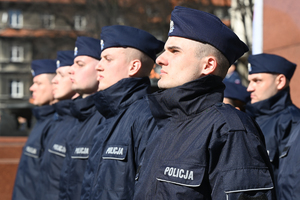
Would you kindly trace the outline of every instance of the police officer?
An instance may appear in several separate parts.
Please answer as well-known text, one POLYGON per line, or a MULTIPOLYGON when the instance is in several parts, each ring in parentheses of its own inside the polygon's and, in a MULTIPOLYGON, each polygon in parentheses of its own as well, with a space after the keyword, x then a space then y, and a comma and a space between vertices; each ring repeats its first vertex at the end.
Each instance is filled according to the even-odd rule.
POLYGON ((163 48, 164 43, 158 40, 148 32, 133 27, 116 25, 103 27, 101 34, 101 43, 102 47, 101 60, 97 66, 99 85, 99 91, 93 96, 97 109, 105 118, 105 122, 99 125, 96 130, 97 134, 95 138, 96 141, 91 150, 89 161, 84 176, 81 199, 132 199, 134 188, 134 180, 138 165, 141 160, 147 140, 155 127, 155 122, 151 114, 147 101, 144 97, 148 92, 150 88, 150 83, 149 76, 154 64, 156 56, 163 48))
POLYGON ((72 83, 72 89, 81 95, 80 97, 74 100, 71 105, 71 113, 77 119, 73 125, 72 129, 66 130, 68 132, 66 140, 66 150, 65 157, 61 171, 59 187, 59 199, 70 199, 75 200, 80 198, 81 186, 83 176, 87 161, 90 152, 90 148, 93 143, 93 138, 94 134, 91 130, 100 123, 102 117, 96 110, 92 96, 97 91, 98 87, 97 73, 95 68, 99 61, 101 52, 100 45, 100 40, 82 36, 77 38, 74 51, 74 64, 70 67, 69 71, 72 83))
POLYGON ((48 139, 47 134, 52 122, 53 115, 55 111, 51 105, 54 101, 51 79, 55 76, 56 64, 55 60, 44 59, 42 60, 35 60, 31 63, 33 79, 33 83, 29 90, 32 92, 33 105, 39 106, 33 109, 33 115, 36 117, 37 121, 31 132, 23 149, 16 177, 13 191, 13 195, 12 199, 17 200, 31 200, 35 199, 36 189, 37 189, 41 158, 44 152, 45 147, 48 139))
POLYGON ((224 24, 216 16, 202 11, 176 6, 171 15, 169 37, 165 45, 165 51, 156 60, 157 64, 162 65, 161 78, 158 82, 159 88, 166 89, 148 96, 151 111, 157 122, 158 131, 151 136, 146 147, 145 156, 136 177, 136 183, 134 199, 212 199, 216 200, 257 199, 263 200, 268 199, 275 199, 270 165, 264 145, 263 137, 258 128, 248 116, 229 105, 222 103, 224 87, 222 81, 225 76, 230 65, 247 51, 248 47, 224 24))
POLYGON ((58 199, 59 189, 59 181, 61 168, 65 157, 66 149, 65 145, 68 132, 74 125, 75 121, 75 117, 71 114, 70 107, 73 98, 77 96, 76 92, 72 90, 72 84, 69 73, 69 69, 72 64, 73 66, 74 55, 74 51, 58 51, 57 54, 57 58, 56 65, 57 63, 56 76, 52 80, 53 86, 53 90, 54 98, 59 101, 53 105, 56 112, 53 125, 51 127, 48 134, 52 136, 46 148, 40 165, 40 170, 39 181, 36 198, 38 200, 42 199, 45 200, 50 199, 48 200, 58 199))
POLYGON ((279 159, 278 179, 277 183, 278 187, 277 191, 278 195, 278 199, 283 200, 295 200, 300 199, 300 186, 299 182, 300 178, 300 166, 299 168, 300 158, 299 154, 300 148, 300 124, 298 123, 291 132, 289 139, 282 152, 279 159))
POLYGON ((246 112, 253 116, 263 132, 265 138, 267 151, 274 170, 275 184, 278 172, 279 158, 289 137, 291 131, 296 123, 300 121, 300 110, 291 102, 289 83, 293 75, 296 65, 282 57, 277 55, 263 53, 263 54, 252 55, 248 57, 249 65, 249 74, 248 78, 250 82, 247 89, 251 94, 251 104, 247 105, 246 112))
POLYGON ((245 111, 245 106, 250 100, 250 94, 251 93, 247 92, 247 88, 241 84, 237 84, 224 79, 223 83, 224 83, 226 87, 224 91, 224 97, 223 102, 231 105, 238 109, 238 110, 245 111))

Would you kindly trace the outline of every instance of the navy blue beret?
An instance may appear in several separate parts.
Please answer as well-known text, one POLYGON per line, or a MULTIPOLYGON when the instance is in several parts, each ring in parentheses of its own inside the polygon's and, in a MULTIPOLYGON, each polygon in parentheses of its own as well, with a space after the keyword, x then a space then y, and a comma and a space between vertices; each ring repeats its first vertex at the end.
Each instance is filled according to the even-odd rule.
POLYGON ((162 51, 164 46, 164 42, 157 40, 154 36, 147 32, 143 30, 132 27, 126 26, 116 25, 112 25, 114 26, 106 26, 102 28, 101 35, 101 49, 102 51, 107 48, 114 47, 122 47, 126 48, 129 47, 137 49, 141 51, 147 55, 154 60, 156 59, 156 54, 162 51))
POLYGON ((246 44, 240 40, 236 34, 223 23, 220 19, 213 15, 209 13, 194 9, 178 6, 177 5, 171 14, 171 20, 170 25, 169 36, 174 36, 181 37, 209 44, 213 46, 221 52, 228 60, 230 65, 232 64, 246 52, 249 50, 246 44))
POLYGON ((237 84, 232 82, 227 81, 223 81, 226 87, 224 91, 224 97, 232 99, 236 99, 241 101, 245 103, 248 103, 246 102, 250 101, 250 94, 251 93, 247 92, 247 88, 241 84, 237 84))
POLYGON ((249 64, 248 68, 249 74, 262 73, 284 74, 289 81, 292 77, 296 68, 296 64, 293 63, 280 56, 271 54, 267 54, 263 53, 262 54, 250 55, 248 59, 249 64))
POLYGON ((32 76, 34 77, 41 74, 50 73, 51 75, 51 73, 55 74, 56 72, 56 60, 48 59, 42 59, 40 60, 33 60, 31 64, 31 69, 32 67, 31 73, 32 71, 32 76))
POLYGON ((100 46, 100 40, 89 37, 81 36, 79 38, 78 36, 75 45, 74 53, 74 57, 81 56, 89 56, 94 58, 98 60, 100 60, 101 51, 100 46))
POLYGON ((72 66, 74 61, 74 51, 58 51, 57 54, 57 60, 56 62, 57 68, 67 66, 72 66))

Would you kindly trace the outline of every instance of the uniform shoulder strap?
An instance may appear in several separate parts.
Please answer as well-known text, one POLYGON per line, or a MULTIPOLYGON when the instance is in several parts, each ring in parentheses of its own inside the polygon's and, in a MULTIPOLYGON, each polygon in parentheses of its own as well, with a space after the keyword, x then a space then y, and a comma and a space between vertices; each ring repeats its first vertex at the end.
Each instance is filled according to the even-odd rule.
POLYGON ((215 105, 217 109, 223 117, 228 125, 229 129, 229 131, 242 131, 246 130, 243 123, 242 122, 240 117, 238 113, 239 111, 237 110, 233 107, 229 105, 227 105, 223 103, 218 103, 215 105))

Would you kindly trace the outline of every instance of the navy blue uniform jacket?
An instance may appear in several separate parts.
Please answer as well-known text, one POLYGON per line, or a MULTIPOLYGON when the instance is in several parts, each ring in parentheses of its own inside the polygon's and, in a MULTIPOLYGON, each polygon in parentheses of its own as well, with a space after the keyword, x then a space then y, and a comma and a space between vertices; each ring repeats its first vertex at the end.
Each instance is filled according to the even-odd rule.
POLYGON ((231 106, 222 103, 224 87, 221 77, 209 75, 180 86, 155 93, 149 96, 150 109, 157 122, 158 130, 149 140, 140 170, 136 177, 135 200, 177 199, 200 200, 241 200, 247 199, 258 200, 275 199, 271 174, 272 170, 266 151, 262 134, 254 124, 251 118, 231 106))
POLYGON ((46 106, 37 107, 33 109, 33 115, 36 117, 37 121, 30 134, 24 147, 19 164, 14 186, 13 193, 13 200, 34 200, 35 198, 39 175, 40 166, 41 158, 43 154, 47 141, 49 137, 47 138, 48 131, 53 121, 53 115, 55 111, 53 106, 45 105, 46 106))
POLYGON ((59 199, 66 200, 73 200, 80 199, 80 196, 82 181, 87 161, 89 157, 91 147, 93 143, 94 132, 92 131, 101 121, 102 117, 97 111, 93 99, 91 95, 83 99, 81 98, 75 99, 71 105, 71 109, 72 115, 77 118, 72 128, 68 134, 66 141, 66 154, 61 171, 59 187, 59 199))
POLYGON ((55 120, 49 131, 48 135, 51 135, 51 138, 48 143, 45 149, 44 155, 40 165, 40 170, 39 181, 36 198, 38 200, 42 199, 45 200, 51 200, 58 199, 59 191, 59 183, 61 168, 65 157, 66 149, 65 144, 67 135, 70 129, 74 126, 75 122, 75 117, 73 117, 70 111, 70 105, 72 102, 72 100, 63 100, 53 105, 56 112, 55 116, 55 120))
POLYGON ((279 161, 278 182, 277 181, 278 189, 278 199, 283 200, 300 200, 300 164, 299 166, 300 160, 300 153, 299 155, 300 149, 300 126, 299 122, 290 134, 290 137, 280 157, 279 161))
POLYGON ((277 183, 277 178, 279 161, 279 157, 282 153, 285 146, 289 138, 291 130, 293 129, 296 123, 300 121, 300 110, 294 105, 292 103, 290 96, 289 88, 286 88, 270 98, 253 104, 248 104, 246 107, 246 112, 255 119, 262 131, 264 135, 266 144, 266 148, 268 152, 271 163, 273 167, 274 175, 275 179, 275 183, 277 183))
POLYGON ((143 78, 127 78, 122 80, 105 90, 97 93, 94 97, 98 111, 106 118, 105 123, 97 127, 98 132, 95 138, 96 142, 92 148, 86 171, 84 177, 81 199, 91 199, 95 200, 100 199, 110 200, 125 199, 132 199, 134 190, 134 181, 136 172, 141 159, 143 155, 147 140, 155 127, 155 123, 150 111, 147 101, 144 97, 147 93, 150 86, 149 77, 143 78))

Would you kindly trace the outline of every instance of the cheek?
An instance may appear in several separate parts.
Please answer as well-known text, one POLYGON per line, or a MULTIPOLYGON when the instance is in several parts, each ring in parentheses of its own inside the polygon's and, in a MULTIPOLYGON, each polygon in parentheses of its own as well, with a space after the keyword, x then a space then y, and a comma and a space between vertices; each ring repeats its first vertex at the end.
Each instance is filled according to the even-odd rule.
POLYGON ((83 76, 84 74, 84 79, 88 79, 86 80, 91 79, 92 79, 96 77, 97 77, 97 73, 96 69, 90 66, 90 68, 85 70, 82 74, 83 76))

